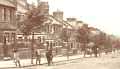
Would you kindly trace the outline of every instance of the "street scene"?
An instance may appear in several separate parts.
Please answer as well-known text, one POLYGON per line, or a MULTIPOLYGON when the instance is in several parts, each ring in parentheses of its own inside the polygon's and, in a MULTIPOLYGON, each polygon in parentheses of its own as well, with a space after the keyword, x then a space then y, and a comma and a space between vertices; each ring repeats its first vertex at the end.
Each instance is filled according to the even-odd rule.
MULTIPOLYGON (((89 22, 89 16, 85 15, 81 17, 81 15, 85 13, 79 12, 82 7, 79 7, 72 3, 73 1, 71 0, 67 5, 65 4, 69 2, 68 1, 60 0, 62 1, 54 0, 4 0, 0 0, 0 69, 81 69, 114 69, 120 69, 120 38, 118 34, 116 36, 116 31, 115 27, 112 26, 105 21, 107 23, 100 23, 99 19, 90 17, 91 20, 89 22), (76 6, 77 10, 72 11, 74 9, 71 4, 73 4, 73 6, 76 6), (98 23, 96 22, 95 23, 95 25, 92 25, 91 21, 95 22, 93 21, 98 21, 98 23), (114 30, 108 29, 109 25, 113 28, 111 29, 115 29, 115 33, 114 30), (65 9, 69 10, 68 13, 65 9), (101 29, 102 24, 104 25, 101 29), (76 13, 77 14, 72 14, 72 13, 76 13), (112 32, 107 32, 110 31, 112 32)), ((81 2, 75 1, 74 2, 74 3, 78 4, 81 2)), ((109 22, 113 22, 110 18, 109 20, 108 18, 109 22)), ((84 8, 88 9, 84 5, 83 9, 84 8)), ((115 26, 118 28, 120 27, 115 26)), ((119 33, 118 29, 117 30, 119 33)))
POLYGON ((94 58, 90 58, 78 59, 65 62, 66 61, 56 63, 49 67, 47 65, 37 66, 27 67, 24 69, 40 69, 38 68, 47 69, 80 69, 78 68, 87 69, 97 69, 95 68, 100 69, 119 69, 120 67, 120 61, 119 63, 120 57, 118 57, 118 56, 113 58, 110 54, 108 58, 108 56, 106 57, 96 58, 98 59, 94 58))

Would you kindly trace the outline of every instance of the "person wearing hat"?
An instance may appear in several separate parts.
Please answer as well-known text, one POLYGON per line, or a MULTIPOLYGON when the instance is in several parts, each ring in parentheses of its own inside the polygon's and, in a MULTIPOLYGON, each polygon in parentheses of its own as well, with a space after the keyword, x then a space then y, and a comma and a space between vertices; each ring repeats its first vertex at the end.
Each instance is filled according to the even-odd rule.
POLYGON ((48 66, 50 66, 52 62, 53 57, 52 50, 48 50, 46 53, 46 57, 48 62, 48 66))

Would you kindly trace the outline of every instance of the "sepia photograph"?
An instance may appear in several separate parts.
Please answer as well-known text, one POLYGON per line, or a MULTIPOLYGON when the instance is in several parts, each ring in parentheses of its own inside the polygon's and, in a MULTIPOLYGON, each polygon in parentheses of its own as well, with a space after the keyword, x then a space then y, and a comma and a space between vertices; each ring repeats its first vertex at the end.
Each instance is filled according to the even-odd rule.
POLYGON ((120 26, 120 11, 119 7, 120 5, 120 1, 118 0, 0 0, 0 69, 120 69, 120 30, 119 32, 120 26))

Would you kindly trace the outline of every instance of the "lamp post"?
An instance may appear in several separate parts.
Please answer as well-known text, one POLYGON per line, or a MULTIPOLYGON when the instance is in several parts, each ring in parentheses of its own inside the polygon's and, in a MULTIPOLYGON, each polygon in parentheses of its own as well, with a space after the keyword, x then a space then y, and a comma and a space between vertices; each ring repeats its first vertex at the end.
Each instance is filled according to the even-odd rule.
POLYGON ((69 47, 68 42, 64 42, 64 45, 66 49, 65 50, 63 53, 65 52, 67 59, 68 61, 69 59, 69 47))
POLYGON ((31 64, 33 64, 33 60, 34 52, 34 31, 32 34, 32 40, 31 51, 31 64))
POLYGON ((66 42, 67 52, 67 60, 69 60, 69 42, 66 42))

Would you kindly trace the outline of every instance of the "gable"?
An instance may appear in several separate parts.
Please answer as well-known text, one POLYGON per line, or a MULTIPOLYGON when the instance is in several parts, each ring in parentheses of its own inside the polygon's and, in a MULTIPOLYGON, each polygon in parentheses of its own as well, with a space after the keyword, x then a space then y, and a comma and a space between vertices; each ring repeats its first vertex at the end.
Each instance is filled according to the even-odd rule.
POLYGON ((45 23, 57 24, 62 25, 64 26, 62 27, 66 27, 73 28, 72 26, 63 20, 59 20, 54 17, 51 15, 50 16, 49 14, 48 19, 45 23))
POLYGON ((48 20, 44 23, 56 24, 62 25, 62 23, 61 23, 52 17, 50 16, 48 16, 48 20))

